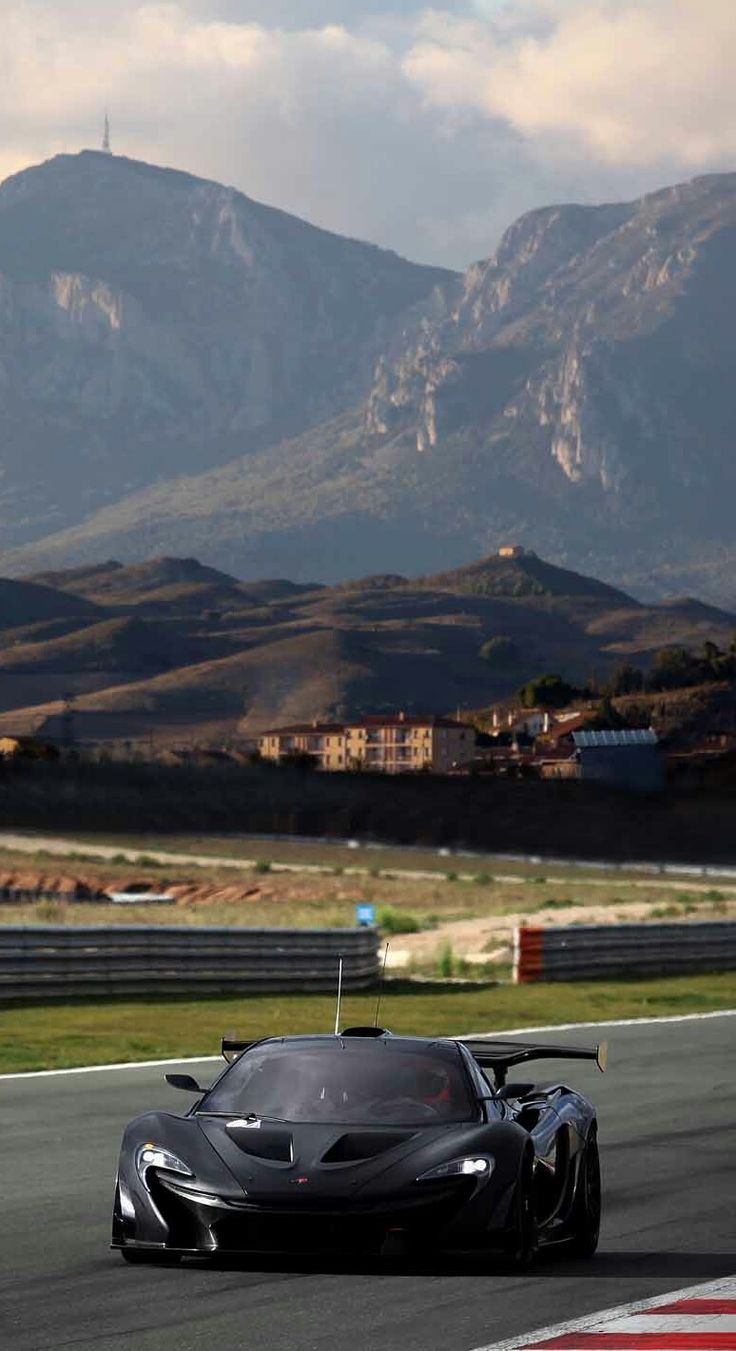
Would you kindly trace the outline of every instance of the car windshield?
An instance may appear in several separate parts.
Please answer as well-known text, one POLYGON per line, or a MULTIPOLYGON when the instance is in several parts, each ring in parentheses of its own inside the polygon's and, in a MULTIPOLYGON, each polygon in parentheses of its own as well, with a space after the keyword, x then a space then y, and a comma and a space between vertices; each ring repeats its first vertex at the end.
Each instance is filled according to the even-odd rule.
POLYGON ((266 1043, 241 1056, 207 1096, 199 1110, 276 1118, 291 1122, 309 1122, 419 1125, 472 1119, 476 1115, 458 1053, 438 1052, 436 1048, 400 1049, 385 1043, 349 1044, 338 1039, 333 1043, 266 1043))

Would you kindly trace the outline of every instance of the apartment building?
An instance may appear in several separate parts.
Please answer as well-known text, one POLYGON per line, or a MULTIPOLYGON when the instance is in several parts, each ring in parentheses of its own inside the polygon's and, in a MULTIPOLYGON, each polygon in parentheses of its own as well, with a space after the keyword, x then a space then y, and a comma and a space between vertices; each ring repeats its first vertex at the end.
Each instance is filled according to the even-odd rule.
POLYGON ((370 715, 340 724, 305 724, 266 731, 259 740, 260 753, 264 758, 277 761, 290 754, 301 751, 314 755, 322 768, 330 770, 362 769, 393 773, 427 770, 437 773, 445 773, 470 759, 475 746, 475 731, 467 725, 444 716, 400 713, 388 715, 370 715))
POLYGON ((321 723, 316 720, 310 723, 296 724, 264 732, 259 738, 259 752, 263 758, 277 762, 287 757, 300 754, 309 754, 317 760, 320 768, 328 770, 343 770, 347 767, 345 758, 346 748, 344 726, 337 723, 321 723))

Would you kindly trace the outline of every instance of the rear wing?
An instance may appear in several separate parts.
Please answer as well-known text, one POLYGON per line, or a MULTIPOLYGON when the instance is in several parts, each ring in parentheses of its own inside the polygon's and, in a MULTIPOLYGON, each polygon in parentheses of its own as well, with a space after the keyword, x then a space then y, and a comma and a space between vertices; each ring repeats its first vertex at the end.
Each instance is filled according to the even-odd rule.
MULTIPOLYGON (((501 1088, 506 1081, 508 1069, 516 1065, 535 1060, 559 1059, 595 1061, 600 1071, 605 1072, 607 1061, 607 1042, 603 1041, 594 1048, 566 1047, 499 1039, 477 1039, 451 1038, 467 1049, 481 1068, 493 1070, 496 1088, 501 1088)), ((259 1037, 246 1040, 227 1036, 222 1038, 221 1047, 223 1058, 229 1063, 260 1042, 274 1039, 259 1037)), ((390 1036, 384 1029, 364 1028, 349 1028, 340 1035, 347 1036, 390 1036)))
POLYGON ((605 1071, 607 1063, 607 1042, 603 1041, 594 1048, 567 1047, 497 1039, 469 1039, 457 1038, 459 1042, 468 1050, 481 1068, 493 1070, 496 1088, 501 1088, 506 1081, 508 1069, 516 1065, 535 1060, 559 1059, 595 1061, 601 1073, 605 1071))

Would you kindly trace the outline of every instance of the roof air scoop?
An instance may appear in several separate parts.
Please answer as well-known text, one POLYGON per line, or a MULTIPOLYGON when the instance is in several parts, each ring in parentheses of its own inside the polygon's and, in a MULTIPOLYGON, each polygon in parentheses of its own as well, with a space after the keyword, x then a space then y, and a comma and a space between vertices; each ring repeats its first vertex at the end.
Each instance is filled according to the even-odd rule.
POLYGON ((339 1035, 342 1037, 369 1038, 377 1038, 385 1036, 392 1036, 391 1032, 387 1029, 374 1026, 355 1026, 344 1029, 339 1035))

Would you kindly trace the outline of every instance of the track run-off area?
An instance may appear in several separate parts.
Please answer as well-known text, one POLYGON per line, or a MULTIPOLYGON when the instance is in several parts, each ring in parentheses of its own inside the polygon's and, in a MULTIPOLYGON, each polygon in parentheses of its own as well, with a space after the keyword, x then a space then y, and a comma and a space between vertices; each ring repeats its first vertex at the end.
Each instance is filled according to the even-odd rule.
MULTIPOLYGON (((604 1076, 585 1064, 564 1067, 562 1074, 597 1103, 604 1186, 604 1219, 599 1254, 589 1262, 545 1255, 530 1272, 520 1274, 455 1260, 412 1269, 327 1257, 268 1259, 162 1268, 128 1266, 108 1248, 113 1181, 121 1132, 126 1121, 147 1108, 181 1109, 181 1098, 165 1085, 161 1065, 0 1077, 0 1194, 3 1218, 0 1245, 0 1344, 4 1351, 86 1351, 210 1351, 377 1351, 472 1351, 535 1341, 534 1334, 611 1309, 651 1300, 736 1274, 736 1017, 726 1014, 534 1032, 535 1039, 593 1045, 602 1035, 610 1040, 609 1072, 604 1076)), ((213 1074, 213 1061, 202 1061, 200 1075, 213 1074)))

